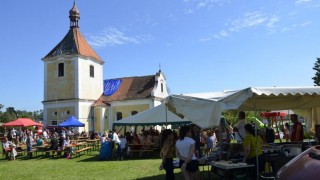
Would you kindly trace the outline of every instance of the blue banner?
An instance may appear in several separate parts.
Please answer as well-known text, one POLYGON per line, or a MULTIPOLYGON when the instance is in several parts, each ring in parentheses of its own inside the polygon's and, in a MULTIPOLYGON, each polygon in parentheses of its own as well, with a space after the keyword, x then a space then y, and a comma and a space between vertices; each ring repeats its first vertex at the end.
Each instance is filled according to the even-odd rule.
POLYGON ((122 81, 121 79, 116 80, 112 79, 108 79, 110 80, 104 80, 104 95, 109 96, 110 96, 116 92, 120 86, 122 81))

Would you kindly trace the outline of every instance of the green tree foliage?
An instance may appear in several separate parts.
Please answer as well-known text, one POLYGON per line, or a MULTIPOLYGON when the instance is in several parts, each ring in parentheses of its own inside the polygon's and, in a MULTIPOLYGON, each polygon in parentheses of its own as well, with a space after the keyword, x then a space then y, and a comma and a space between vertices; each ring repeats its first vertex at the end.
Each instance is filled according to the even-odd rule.
POLYGON ((13 120, 17 119, 18 115, 17 117, 17 113, 13 107, 8 107, 7 109, 6 107, 6 112, 3 113, 1 117, 1 121, 4 122, 9 122, 13 120))
POLYGON ((24 110, 15 110, 14 107, 8 107, 5 112, 2 112, 4 105, 0 104, 0 122, 4 122, 4 123, 12 121, 17 119, 18 118, 29 118, 35 120, 42 120, 43 116, 43 111, 41 110, 34 111, 32 112, 24 110))
POLYGON ((313 68, 313 70, 317 71, 315 73, 315 76, 312 78, 314 82, 314 85, 319 86, 320 86, 320 58, 317 58, 317 62, 316 60, 314 67, 313 68))
POLYGON ((1 119, 3 113, 2 112, 2 108, 5 106, 1 104, 0 105, 0 122, 2 122, 1 119))
MULTIPOLYGON (((226 119, 228 124, 232 125, 232 126, 236 124, 238 121, 238 114, 239 110, 228 110, 230 111, 223 112, 223 115, 226 119)), ((246 117, 255 117, 261 120, 261 116, 260 115, 262 111, 255 111, 257 112, 251 111, 245 111, 246 115, 246 117)))

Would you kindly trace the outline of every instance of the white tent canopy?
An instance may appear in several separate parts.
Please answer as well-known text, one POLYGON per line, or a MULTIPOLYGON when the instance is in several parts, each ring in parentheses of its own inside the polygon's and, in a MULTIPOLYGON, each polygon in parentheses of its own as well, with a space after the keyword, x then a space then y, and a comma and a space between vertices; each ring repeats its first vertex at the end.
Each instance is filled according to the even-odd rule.
POLYGON ((127 126, 136 125, 141 125, 139 126, 148 125, 167 125, 172 124, 170 125, 179 124, 184 124, 191 123, 188 119, 184 118, 184 119, 181 118, 175 114, 167 110, 166 106, 163 104, 142 112, 132 116, 127 117, 113 123, 114 126, 124 126, 129 125, 127 126))
POLYGON ((208 93, 203 93, 179 95, 172 95, 166 98, 166 103, 169 107, 170 110, 178 114, 181 114, 189 119, 194 123, 204 128, 218 125, 222 112, 233 109, 246 111, 263 110, 275 110, 292 109, 297 113, 307 119, 307 126, 308 130, 313 130, 315 124, 320 123, 320 87, 312 86, 310 87, 277 87, 255 88, 251 87, 240 90, 208 93))

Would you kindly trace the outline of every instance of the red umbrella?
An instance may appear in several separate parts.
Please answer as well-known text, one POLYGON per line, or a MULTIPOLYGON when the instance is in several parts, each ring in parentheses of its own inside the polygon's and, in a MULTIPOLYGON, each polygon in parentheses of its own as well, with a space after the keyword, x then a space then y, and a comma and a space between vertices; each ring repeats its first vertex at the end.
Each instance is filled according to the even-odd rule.
POLYGON ((43 124, 38 123, 28 118, 20 118, 11 122, 5 123, 1 126, 21 126, 25 127, 32 126, 43 126, 43 124))

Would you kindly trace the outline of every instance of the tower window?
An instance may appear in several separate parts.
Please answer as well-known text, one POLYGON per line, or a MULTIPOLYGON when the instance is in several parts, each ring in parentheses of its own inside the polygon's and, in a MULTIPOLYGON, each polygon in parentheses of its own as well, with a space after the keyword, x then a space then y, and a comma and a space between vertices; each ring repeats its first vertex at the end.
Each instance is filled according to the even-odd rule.
POLYGON ((164 88, 163 90, 164 86, 163 88, 163 83, 161 83, 161 92, 163 92, 164 88))
POLYGON ((122 118, 122 113, 121 112, 117 112, 117 120, 121 120, 122 118))
POLYGON ((132 115, 138 114, 138 111, 132 111, 131 114, 132 115))
POLYGON ((94 66, 92 65, 90 65, 90 77, 94 77, 94 66))
POLYGON ((64 63, 59 63, 58 66, 58 77, 60 77, 64 76, 64 63))
POLYGON ((56 112, 52 112, 52 116, 57 116, 57 112, 55 111, 56 112))

